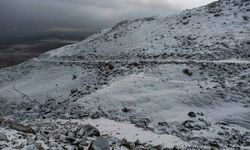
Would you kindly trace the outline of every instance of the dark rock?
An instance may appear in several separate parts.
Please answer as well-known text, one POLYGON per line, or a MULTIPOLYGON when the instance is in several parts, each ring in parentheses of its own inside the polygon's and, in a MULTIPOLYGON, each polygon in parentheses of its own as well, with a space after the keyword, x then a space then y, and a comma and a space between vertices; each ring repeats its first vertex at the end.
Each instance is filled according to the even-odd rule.
POLYGON ((111 64, 110 63, 106 64, 106 65, 109 70, 113 70, 114 68, 115 67, 111 64))
POLYGON ((37 143, 36 142, 35 146, 37 150, 45 150, 45 148, 41 145, 43 144, 37 143))
POLYGON ((189 22, 189 20, 185 20, 181 23, 184 25, 187 25, 189 22))
POLYGON ((74 137, 70 136, 65 138, 67 139, 66 140, 70 142, 71 143, 75 142, 76 140, 74 137))
POLYGON ((142 20, 143 21, 152 21, 156 19, 155 17, 147 17, 142 20))
POLYGON ((193 75, 191 74, 193 74, 191 70, 187 69, 185 69, 184 68, 183 73, 188 75, 191 76, 193 75))
POLYGON ((210 3, 207 7, 207 11, 210 13, 217 13, 222 11, 222 9, 220 7, 219 1, 218 3, 217 1, 215 2, 210 3))
POLYGON ((189 129, 194 128, 195 124, 194 126, 194 121, 190 120, 186 120, 183 124, 184 127, 189 128, 189 129))
POLYGON ((91 143, 88 149, 89 150, 110 150, 110 146, 108 141, 104 138, 102 137, 98 137, 96 140, 91 143))
POLYGON ((241 17, 246 21, 248 21, 248 16, 244 15, 244 16, 241 17))
POLYGON ((36 134, 35 130, 33 129, 29 126, 25 126, 21 124, 13 122, 8 122, 10 128, 14 130, 26 133, 36 134))
POLYGON ((25 111, 29 111, 33 108, 31 107, 26 107, 25 109, 27 110, 25 111))
POLYGON ((72 80, 75 80, 77 77, 77 75, 73 75, 72 80))
POLYGON ((1 117, 0 118, 0 126, 5 120, 5 119, 1 117))
POLYGON ((135 142, 136 147, 137 146, 141 145, 141 142, 137 139, 135 142))
POLYGON ((133 118, 133 117, 130 119, 131 123, 135 124, 137 127, 146 128, 147 128, 150 122, 151 122, 150 119, 146 118, 133 118))
POLYGON ((6 135, 5 134, 0 132, 0 141, 3 141, 8 142, 9 141, 6 135))
POLYGON ((100 136, 100 133, 97 128, 94 127, 90 125, 79 125, 74 133, 75 135, 79 137, 88 136, 92 137, 93 136, 100 136))
POLYGON ((114 39, 117 39, 118 38, 118 34, 116 32, 113 36, 114 39))
POLYGON ((218 17, 222 14, 219 13, 217 13, 213 15, 215 16, 213 17, 218 17))
POLYGON ((194 112, 190 112, 189 111, 188 116, 193 118, 197 116, 196 115, 194 112))
POLYGON ((163 149, 162 145, 159 145, 151 147, 151 149, 156 150, 162 150, 163 149))
POLYGON ((171 149, 174 150, 180 150, 182 149, 177 146, 175 146, 171 149))
POLYGON ((84 146, 82 145, 80 145, 76 148, 79 150, 84 150, 84 146))
POLYGON ((80 146, 85 147, 89 145, 87 142, 87 138, 85 138, 87 137, 83 138, 77 141, 78 142, 78 146, 80 146))
POLYGON ((89 116, 93 119, 95 119, 100 118, 100 114, 97 112, 94 113, 90 115, 92 116, 89 116))
POLYGON ((166 122, 159 122, 158 125, 161 126, 168 126, 170 125, 166 122))
POLYGON ((6 144, 0 144, 0 150, 1 150, 8 147, 8 145, 6 144))
POLYGON ((209 144, 211 147, 220 148, 220 145, 215 141, 211 141, 213 142, 209 142, 209 144))
POLYGON ((133 142, 125 142, 120 145, 123 146, 130 150, 133 150, 135 147, 135 143, 133 142))
POLYGON ((77 93, 78 91, 78 89, 72 89, 71 91, 71 95, 77 93))
POLYGON ((128 108, 125 107, 121 110, 126 113, 130 111, 128 108))
POLYGON ((140 64, 136 62, 133 62, 129 64, 131 67, 138 67, 140 64))
MULTIPOLYGON (((24 148, 24 144, 23 143, 19 145, 13 148, 17 149, 23 149, 24 148)), ((1 149, 1 148, 0 147, 0 149, 1 149)))
POLYGON ((44 131, 44 134, 48 135, 50 132, 48 131, 44 131))

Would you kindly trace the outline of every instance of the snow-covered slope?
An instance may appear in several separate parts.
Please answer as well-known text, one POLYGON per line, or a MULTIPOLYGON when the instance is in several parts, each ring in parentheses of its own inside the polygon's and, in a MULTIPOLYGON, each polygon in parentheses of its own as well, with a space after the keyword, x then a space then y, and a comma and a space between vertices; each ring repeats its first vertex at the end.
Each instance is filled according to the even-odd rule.
MULTIPOLYGON (((46 53, 38 57, 16 66, 0 70, 0 115, 18 120, 22 123, 29 124, 35 129, 37 138, 30 136, 21 137, 25 148, 35 146, 38 141, 42 146, 60 149, 65 146, 72 148, 80 147, 71 140, 82 140, 76 135, 70 135, 79 124, 90 124, 97 127, 103 136, 108 139, 115 149, 125 149, 123 137, 129 140, 139 139, 147 144, 129 143, 130 149, 141 148, 152 148, 152 145, 162 144, 162 147, 172 148, 174 147, 207 149, 213 147, 220 149, 234 149, 238 147, 249 148, 250 138, 249 134, 250 128, 250 36, 250 0, 221 0, 203 7, 187 10, 175 15, 167 17, 150 17, 129 21, 124 21, 110 29, 106 29, 77 44, 66 46, 46 53), (131 133, 125 132, 131 129, 131 133), (67 139, 62 140, 61 136, 67 139)), ((9 122, 3 124, 0 116, 0 131, 7 135, 10 140, 17 141, 19 131, 14 131, 9 122)), ((18 143, 2 142, 0 136, 0 150, 2 145, 7 149, 15 149, 18 143)), ((93 138, 86 137, 87 146, 93 138)))
POLYGON ((130 21, 124 21, 118 24, 110 30, 105 30, 101 33, 91 37, 87 40, 77 44, 58 49, 58 50, 46 53, 51 56, 58 57, 70 56, 82 59, 113 59, 152 58, 167 58, 198 59, 205 60, 225 59, 234 58, 235 55, 240 58, 245 59, 249 59, 250 55, 249 50, 249 21, 243 18, 250 15, 249 9, 248 2, 222 0, 222 1, 213 3, 206 6, 190 10, 187 10, 175 15, 168 17, 151 17, 130 21))

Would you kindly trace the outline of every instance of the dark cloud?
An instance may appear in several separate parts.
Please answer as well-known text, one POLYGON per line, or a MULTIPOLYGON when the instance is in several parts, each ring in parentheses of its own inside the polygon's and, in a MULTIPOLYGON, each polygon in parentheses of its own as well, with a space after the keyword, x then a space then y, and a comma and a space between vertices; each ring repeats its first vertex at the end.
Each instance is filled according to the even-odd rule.
MULTIPOLYGON (((111 26, 120 21, 126 19, 132 19, 144 16, 161 15, 167 15, 178 10, 179 9, 183 9, 173 5, 172 6, 173 0, 103 0, 0 0, 0 17, 1 21, 0 28, 0 37, 15 36, 23 36, 35 34, 42 32, 51 31, 62 31, 66 32, 81 31, 86 32, 99 30, 103 28, 111 26)), ((200 1, 198 0, 188 0, 191 1, 200 1)))

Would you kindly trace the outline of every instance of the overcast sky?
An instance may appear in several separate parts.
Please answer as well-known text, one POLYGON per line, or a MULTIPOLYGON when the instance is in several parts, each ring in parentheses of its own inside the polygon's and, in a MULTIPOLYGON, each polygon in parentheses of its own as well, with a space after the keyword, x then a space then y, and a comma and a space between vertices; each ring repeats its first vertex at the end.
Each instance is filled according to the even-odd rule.
POLYGON ((52 31, 65 32, 86 32, 99 30, 103 28, 110 27, 120 21, 128 19, 133 19, 144 16, 163 15, 168 15, 171 13, 176 12, 188 8, 197 7, 208 3, 215 0, 0 0, 0 37, 28 35, 52 31))

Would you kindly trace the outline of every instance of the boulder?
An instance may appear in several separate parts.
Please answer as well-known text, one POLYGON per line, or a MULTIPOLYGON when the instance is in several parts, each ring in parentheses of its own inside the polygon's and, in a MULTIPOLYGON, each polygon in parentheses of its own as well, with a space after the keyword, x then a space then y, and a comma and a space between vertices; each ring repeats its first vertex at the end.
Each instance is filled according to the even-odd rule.
POLYGON ((121 110, 126 113, 130 111, 127 107, 125 107, 121 110))
POLYGON ((92 137, 95 136, 100 136, 100 133, 97 128, 93 127, 94 126, 87 124, 89 125, 79 125, 75 131, 74 134, 79 137, 88 136, 92 137))
POLYGON ((194 121, 190 120, 186 120, 183 124, 183 126, 190 129, 194 128, 195 124, 194 125, 194 121))
POLYGON ((135 143, 133 142, 126 142, 128 141, 124 142, 120 145, 126 147, 127 149, 132 150, 135 148, 135 143))
POLYGON ((187 76, 192 76, 192 74, 193 74, 191 70, 187 69, 185 69, 184 68, 183 73, 189 75, 187 76))
POLYGON ((197 115, 193 112, 189 112, 188 115, 190 117, 195 118, 196 116, 197 115))
POLYGON ((108 141, 104 138, 102 137, 98 137, 96 140, 91 143, 88 149, 89 150, 110 150, 110 146, 108 141))
POLYGON ((8 142, 9 141, 6 135, 5 134, 0 132, 0 141, 3 141, 8 142))
POLYGON ((220 144, 219 146, 218 142, 214 141, 210 141, 212 142, 209 142, 209 144, 211 147, 220 148, 220 144))
POLYGON ((14 122, 8 122, 10 128, 14 130, 26 133, 36 134, 35 130, 30 127, 31 126, 27 126, 14 122))
POLYGON ((135 126, 142 128, 147 128, 150 123, 151 123, 150 119, 146 118, 141 118, 131 117, 130 120, 131 123, 134 124, 135 124, 135 126))

